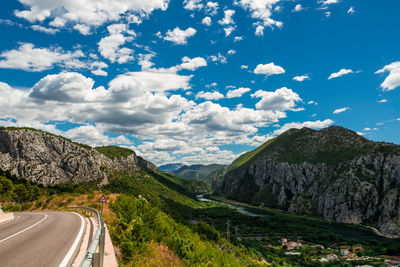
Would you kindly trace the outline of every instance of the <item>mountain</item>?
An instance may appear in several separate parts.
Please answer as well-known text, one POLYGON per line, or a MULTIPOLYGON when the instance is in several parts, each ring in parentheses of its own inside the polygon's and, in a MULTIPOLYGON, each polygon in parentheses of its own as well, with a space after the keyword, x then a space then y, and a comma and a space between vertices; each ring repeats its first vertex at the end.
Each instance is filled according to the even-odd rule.
POLYGON ((15 128, 11 127, 7 128, 2 127, 0 130, 0 169, 9 170, 12 174, 35 183, 45 185, 52 185, 66 183, 71 183, 75 184, 83 182, 94 181, 103 184, 108 183, 108 177, 107 170, 132 171, 144 169, 151 170, 155 170, 156 166, 140 157, 136 156, 135 152, 128 149, 117 147, 102 147, 94 149, 89 146, 73 142, 66 138, 38 130, 27 128, 15 128))
POLYGON ((182 164, 183 163, 170 163, 172 164, 167 164, 159 166, 158 169, 162 171, 173 172, 186 165, 182 164))
POLYGON ((183 166, 180 168, 172 172, 179 176, 187 179, 192 180, 204 181, 208 179, 211 180, 215 174, 226 168, 226 165, 216 164, 202 165, 198 164, 200 165, 183 166))
POLYGON ((242 155, 230 165, 217 192, 229 198, 254 204, 275 207, 296 213, 316 215, 339 222, 370 225, 378 228, 381 233, 393 236, 400 236, 400 146, 387 143, 370 141, 354 132, 339 126, 332 126, 318 131, 307 128, 297 129, 290 129, 277 137, 268 141, 256 149, 242 155))

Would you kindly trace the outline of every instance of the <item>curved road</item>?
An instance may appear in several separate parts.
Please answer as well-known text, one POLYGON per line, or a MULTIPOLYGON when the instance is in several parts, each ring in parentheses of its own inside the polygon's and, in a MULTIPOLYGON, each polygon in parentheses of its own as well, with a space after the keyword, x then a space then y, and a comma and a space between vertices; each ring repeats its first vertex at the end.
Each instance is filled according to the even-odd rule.
POLYGON ((31 266, 39 267, 64 266, 72 256, 73 246, 78 243, 79 237, 83 230, 83 221, 82 217, 74 213, 64 212, 29 212, 25 213, 14 213, 14 220, 0 224, 0 267, 9 267, 22 266, 27 267, 31 266))

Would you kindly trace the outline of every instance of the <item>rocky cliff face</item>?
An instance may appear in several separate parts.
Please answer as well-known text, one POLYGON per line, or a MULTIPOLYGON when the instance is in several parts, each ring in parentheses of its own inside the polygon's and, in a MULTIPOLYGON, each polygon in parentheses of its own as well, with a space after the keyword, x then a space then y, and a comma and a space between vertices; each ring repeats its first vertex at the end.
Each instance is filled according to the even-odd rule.
POLYGON ((377 227, 379 231, 387 235, 400 236, 400 146, 384 143, 375 143, 341 127, 334 126, 318 131, 305 128, 300 130, 290 130, 271 141, 260 151, 256 154, 245 155, 232 164, 230 169, 225 176, 220 192, 231 198, 256 204, 262 204, 282 208, 292 212, 317 215, 340 222, 371 225, 377 227))
POLYGON ((4 170, 8 170, 19 177, 44 185, 51 185, 63 183, 75 183, 86 182, 95 180, 103 183, 107 183, 107 178, 106 169, 114 169, 124 171, 133 171, 142 168, 155 168, 155 165, 137 157, 133 150, 131 155, 111 159, 91 147, 74 143, 67 139, 49 134, 44 132, 30 129, 0 129, 0 168, 4 170))

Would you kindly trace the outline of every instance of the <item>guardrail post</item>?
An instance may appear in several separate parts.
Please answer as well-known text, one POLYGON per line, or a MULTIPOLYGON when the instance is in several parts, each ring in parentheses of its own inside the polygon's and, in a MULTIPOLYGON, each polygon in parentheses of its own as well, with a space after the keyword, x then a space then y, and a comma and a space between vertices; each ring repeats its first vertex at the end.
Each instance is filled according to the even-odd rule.
POLYGON ((93 255, 93 265, 91 266, 96 267, 101 267, 100 262, 101 256, 99 252, 95 253, 93 255))
POLYGON ((101 229, 99 244, 100 261, 100 267, 103 267, 104 258, 105 242, 105 229, 103 226, 101 229))

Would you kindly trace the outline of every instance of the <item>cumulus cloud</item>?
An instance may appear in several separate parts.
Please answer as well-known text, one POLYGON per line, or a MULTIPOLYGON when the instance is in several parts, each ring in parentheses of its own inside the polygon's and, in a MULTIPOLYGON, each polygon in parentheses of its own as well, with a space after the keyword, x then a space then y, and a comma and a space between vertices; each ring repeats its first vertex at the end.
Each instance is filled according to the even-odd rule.
POLYGON ((339 108, 334 110, 333 113, 334 114, 338 114, 346 111, 350 109, 349 107, 342 107, 344 108, 339 108))
POLYGON ((237 0, 233 3, 240 6, 244 9, 249 11, 251 15, 251 17, 259 21, 264 25, 262 26, 267 26, 271 27, 275 26, 279 28, 283 27, 283 22, 274 20, 272 17, 272 11, 274 10, 274 6, 281 1, 279 0, 237 0))
POLYGON ((208 16, 204 17, 202 20, 202 24, 207 25, 205 26, 210 26, 212 23, 212 19, 208 16))
POLYGON ((327 6, 332 4, 336 4, 339 3, 340 0, 321 0, 318 2, 322 4, 322 6, 327 6))
POLYGON ((297 4, 293 9, 292 12, 299 12, 305 9, 303 7, 301 4, 297 4))
POLYGON ((297 76, 293 77, 293 80, 300 82, 303 82, 304 80, 308 80, 310 79, 309 75, 300 75, 302 76, 297 76))
POLYGON ((217 22, 221 25, 226 25, 235 24, 234 20, 232 18, 235 13, 235 11, 233 10, 225 10, 224 13, 225 17, 220 20, 217 22))
POLYGON ((190 58, 185 56, 185 57, 182 58, 182 63, 176 67, 178 70, 185 69, 193 71, 201 67, 207 66, 207 62, 204 58, 200 57, 190 58))
POLYGON ((296 103, 302 100, 298 94, 294 92, 291 89, 284 87, 281 88, 274 91, 274 92, 259 90, 250 96, 256 98, 262 98, 256 105, 256 109, 267 110, 278 110, 282 111, 287 110, 292 110, 296 107, 296 103))
POLYGON ((35 48, 33 44, 29 43, 23 43, 16 49, 2 52, 0 55, 0 68, 13 69, 18 69, 33 72, 38 72, 50 69, 55 65, 58 65, 65 68, 83 68, 87 65, 78 59, 84 56, 82 50, 77 50, 73 52, 66 52, 59 48, 35 48))
POLYGON ((349 14, 354 14, 355 12, 355 10, 353 6, 349 8, 347 12, 349 14))
POLYGON ((156 9, 167 10, 169 0, 126 1, 102 0, 88 0, 84 1, 66 0, 53 1, 31 0, 20 0, 18 1, 28 8, 24 10, 15 10, 14 13, 17 17, 23 18, 31 22, 44 21, 49 18, 53 19, 49 24, 55 27, 63 27, 69 23, 74 25, 79 24, 96 27, 102 25, 107 22, 120 20, 122 15, 132 13, 141 15, 144 14, 150 14, 156 9))
POLYGON ((201 2, 203 1, 199 0, 185 0, 183 3, 185 9, 190 10, 192 11, 197 9, 198 10, 202 9, 203 8, 203 4, 201 2))
POLYGON ((201 91, 196 94, 196 99, 200 98, 208 100, 218 100, 224 98, 224 95, 217 91, 209 92, 208 92, 201 91))
POLYGON ((32 25, 31 27, 34 31, 38 31, 43 32, 47 34, 53 34, 53 35, 57 33, 58 31, 59 33, 59 29, 57 29, 49 27, 48 28, 40 25, 32 25))
POLYGON ((250 88, 240 87, 240 88, 232 90, 229 90, 226 95, 226 98, 233 98, 240 97, 244 94, 252 90, 250 88))
POLYGON ((383 99, 378 101, 380 103, 386 103, 389 101, 387 99, 383 99))
POLYGON ((241 36, 235 36, 234 38, 234 42, 242 41, 243 39, 243 37, 241 36))
POLYGON ((182 30, 178 27, 176 27, 176 28, 171 31, 172 30, 168 30, 166 34, 163 38, 165 40, 170 41, 177 45, 182 45, 187 44, 187 39, 195 35, 196 34, 196 30, 194 28, 190 27, 185 30, 182 30))
POLYGON ((237 28, 234 26, 231 26, 223 28, 225 33, 226 38, 227 37, 231 35, 231 33, 237 28))
POLYGON ((220 53, 216 54, 218 55, 213 55, 209 56, 209 59, 213 62, 217 62, 215 63, 219 62, 223 64, 226 64, 227 62, 227 58, 220 53))
POLYGON ((256 36, 263 36, 264 34, 264 26, 260 25, 259 24, 256 28, 255 33, 256 36))
POLYGON ((395 89, 400 86, 400 61, 397 61, 385 66, 381 69, 375 72, 376 74, 380 74, 388 72, 389 73, 384 82, 380 85, 383 90, 386 91, 390 91, 395 89))
POLYGON ((208 3, 207 1, 206 7, 206 11, 209 15, 213 16, 217 14, 219 7, 219 6, 218 2, 213 2, 209 1, 208 3))
POLYGON ((109 35, 101 39, 98 44, 98 49, 101 55, 105 58, 111 61, 112 63, 117 62, 121 64, 125 63, 133 59, 133 50, 129 48, 123 47, 121 49, 121 46, 128 42, 132 41, 136 35, 133 31, 129 30, 127 25, 123 24, 113 24, 107 27, 109 35))
POLYGON ((95 101, 106 96, 106 91, 103 86, 93 90, 94 82, 91 78, 87 78, 81 74, 73 72, 64 72, 56 75, 48 75, 41 79, 32 89, 32 91, 29 96, 38 99, 51 101, 68 102, 76 103, 83 102, 90 102, 95 101))
POLYGON ((257 65, 253 72, 256 74, 263 74, 267 76, 273 75, 276 74, 281 74, 285 73, 285 71, 281 66, 275 65, 272 61, 272 63, 265 64, 261 64, 257 65))
POLYGON ((327 120, 321 121, 320 120, 314 121, 297 122, 287 123, 282 126, 282 127, 278 129, 273 132, 273 135, 278 135, 292 128, 300 129, 304 127, 315 129, 319 129, 327 127, 333 124, 335 122, 334 121, 330 119, 325 119, 327 120))
POLYGON ((335 78, 341 77, 341 76, 349 74, 354 73, 354 71, 350 69, 347 69, 343 68, 338 71, 338 72, 330 74, 330 77, 329 75, 328 80, 335 78))

